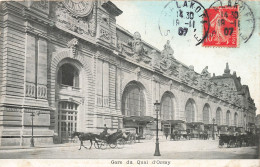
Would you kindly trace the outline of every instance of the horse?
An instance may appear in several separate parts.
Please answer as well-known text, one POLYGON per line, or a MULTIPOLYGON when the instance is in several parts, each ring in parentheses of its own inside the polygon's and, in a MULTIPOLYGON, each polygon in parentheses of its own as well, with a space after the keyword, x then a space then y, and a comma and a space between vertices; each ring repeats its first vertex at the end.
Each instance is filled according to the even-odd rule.
POLYGON ((89 149, 91 149, 93 143, 92 142, 93 139, 96 143, 97 142, 96 140, 97 134, 90 133, 78 132, 73 132, 71 136, 71 139, 73 139, 76 135, 80 141, 80 146, 79 150, 81 150, 81 146, 82 146, 87 149, 88 149, 88 148, 84 146, 83 141, 91 140, 90 141, 91 145, 89 149))

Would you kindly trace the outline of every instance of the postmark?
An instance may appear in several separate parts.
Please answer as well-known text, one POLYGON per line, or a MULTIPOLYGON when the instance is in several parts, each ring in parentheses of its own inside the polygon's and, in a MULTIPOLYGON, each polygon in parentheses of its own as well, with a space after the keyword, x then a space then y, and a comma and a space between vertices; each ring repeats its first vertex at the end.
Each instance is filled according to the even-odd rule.
POLYGON ((203 42, 207 35, 209 28, 208 16, 207 12, 204 7, 201 3, 195 0, 187 1, 188 0, 183 1, 179 1, 173 0, 165 5, 161 13, 158 26, 160 31, 161 35, 171 40, 174 38, 178 38, 182 41, 187 41, 192 43, 197 46, 198 45, 199 45, 203 42), (201 30, 202 28, 203 27, 205 33, 201 30))
MULTIPOLYGON (((230 7, 232 6, 221 6, 219 7, 215 7, 207 9, 210 25, 207 37, 205 39, 203 42, 203 46, 207 46, 226 47, 237 47, 239 41, 238 37, 239 31, 238 24, 239 10, 238 6, 230 7)), ((209 25, 205 24, 206 28, 209 25)), ((203 30, 205 35, 205 30, 203 30)))
POLYGON ((239 10, 238 15, 238 19, 239 37, 239 42, 240 44, 247 43, 252 36, 255 30, 255 17, 253 12, 250 6, 245 2, 241 0, 237 0, 233 1, 230 0, 226 1, 222 0, 218 0, 216 1, 210 5, 209 9, 216 7, 221 7, 225 6, 232 7, 238 7, 239 10))

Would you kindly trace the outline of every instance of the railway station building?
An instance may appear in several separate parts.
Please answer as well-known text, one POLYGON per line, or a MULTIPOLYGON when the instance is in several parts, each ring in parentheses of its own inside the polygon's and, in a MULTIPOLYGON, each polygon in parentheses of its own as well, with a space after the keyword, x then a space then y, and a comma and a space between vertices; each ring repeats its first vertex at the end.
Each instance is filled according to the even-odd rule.
POLYGON ((116 17, 122 14, 121 10, 110 1, 99 0, 95 1, 79 1, 67 0, 54 2, 46 0, 34 1, 0 1, 0 145, 29 145, 32 131, 32 119, 35 143, 47 144, 65 142, 73 131, 101 133, 105 124, 111 131, 120 128, 135 128, 138 133, 142 133, 146 130, 155 130, 152 119, 157 117, 154 108, 154 103, 157 99, 161 103, 159 118, 160 128, 171 126, 171 122, 181 121, 187 124, 201 123, 207 125, 214 123, 218 126, 231 126, 248 130, 254 126, 256 110, 254 101, 251 97, 248 86, 242 84, 240 79, 227 63, 222 76, 216 76, 208 72, 207 67, 201 72, 194 72, 194 66, 188 66, 174 58, 174 52, 169 41, 164 46, 164 50, 159 50, 142 40, 141 34, 137 32, 133 34, 116 24, 116 17))

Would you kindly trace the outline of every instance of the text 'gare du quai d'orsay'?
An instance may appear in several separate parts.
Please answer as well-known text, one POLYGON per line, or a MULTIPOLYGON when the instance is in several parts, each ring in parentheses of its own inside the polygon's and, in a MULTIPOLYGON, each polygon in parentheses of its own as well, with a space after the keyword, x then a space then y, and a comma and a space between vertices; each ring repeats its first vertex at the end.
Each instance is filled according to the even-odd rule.
POLYGON ((105 123, 108 129, 113 130, 124 128, 136 128, 137 134, 155 130, 155 124, 153 120, 156 116, 154 109, 154 103, 157 99, 161 104, 159 119, 160 129, 167 128, 171 134, 174 122, 184 122, 186 128, 193 128, 195 124, 204 125, 205 128, 215 120, 218 128, 227 128, 234 127, 243 130, 249 130, 253 128, 256 108, 247 85, 242 85, 240 80, 235 71, 231 72, 227 63, 222 76, 211 75, 206 68, 200 73, 195 72, 193 66, 188 66, 175 59, 173 50, 168 42, 164 45, 164 49, 160 51, 142 40, 139 32, 132 34, 116 24, 116 17, 123 13, 110 1, 85 1, 75 4, 70 0, 57 2, 53 1, 41 0, 42 1, 8 2, 0 2, 0 51, 0 74, 1 78, 0 125, 0 145, 29 145, 31 134, 31 116, 34 112, 34 140, 38 143, 59 143, 67 141, 72 131, 90 132, 99 133, 103 130, 105 123))

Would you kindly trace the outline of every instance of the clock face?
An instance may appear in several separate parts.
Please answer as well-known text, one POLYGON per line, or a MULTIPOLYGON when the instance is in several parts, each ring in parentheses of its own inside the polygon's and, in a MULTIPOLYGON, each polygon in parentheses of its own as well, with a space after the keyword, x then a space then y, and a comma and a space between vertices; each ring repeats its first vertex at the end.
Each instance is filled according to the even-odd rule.
POLYGON ((83 17, 88 15, 91 11, 93 7, 93 2, 95 1, 91 0, 65 0, 63 3, 65 6, 74 16, 79 17, 83 17))

